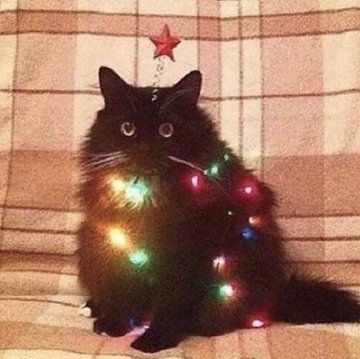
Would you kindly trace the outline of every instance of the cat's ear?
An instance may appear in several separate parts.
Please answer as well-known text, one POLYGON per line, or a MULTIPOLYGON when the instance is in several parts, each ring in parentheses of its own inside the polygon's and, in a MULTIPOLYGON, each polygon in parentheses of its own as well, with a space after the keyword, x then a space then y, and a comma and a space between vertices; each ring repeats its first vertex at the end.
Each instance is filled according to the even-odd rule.
POLYGON ((126 83, 118 74, 111 69, 107 67, 99 67, 99 79, 100 89, 105 101, 105 107, 112 107, 114 106, 133 109, 133 105, 131 97, 131 86, 126 83))
POLYGON ((200 94, 202 79, 200 71, 193 71, 189 73, 171 88, 169 93, 166 97, 162 106, 162 110, 170 106, 181 106, 182 108, 186 108, 193 107, 197 104, 200 94))

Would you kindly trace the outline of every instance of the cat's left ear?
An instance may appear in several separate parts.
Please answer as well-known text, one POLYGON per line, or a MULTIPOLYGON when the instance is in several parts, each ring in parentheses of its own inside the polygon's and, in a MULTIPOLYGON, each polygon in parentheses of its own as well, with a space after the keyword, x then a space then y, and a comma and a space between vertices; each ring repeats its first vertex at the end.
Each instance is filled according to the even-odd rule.
POLYGON ((181 106, 182 108, 186 107, 187 108, 196 106, 200 95, 201 86, 202 80, 201 72, 196 70, 189 73, 171 88, 169 93, 166 97, 162 106, 162 110, 170 106, 181 106))
POLYGON ((134 110, 134 105, 132 100, 131 91, 131 86, 126 83, 118 74, 111 69, 107 67, 99 67, 99 77, 100 89, 105 101, 105 106, 110 107, 117 106, 124 110, 134 110))

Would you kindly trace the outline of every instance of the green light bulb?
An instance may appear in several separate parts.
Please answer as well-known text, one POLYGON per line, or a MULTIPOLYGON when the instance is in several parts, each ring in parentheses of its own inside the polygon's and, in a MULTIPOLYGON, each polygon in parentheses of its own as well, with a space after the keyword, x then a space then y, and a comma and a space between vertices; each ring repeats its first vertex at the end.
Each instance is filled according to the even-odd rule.
POLYGON ((215 177, 219 175, 219 171, 220 171, 219 165, 215 164, 212 164, 209 169, 207 169, 205 170, 205 174, 208 175, 215 177))
POLYGON ((219 173, 219 166, 216 164, 215 164, 211 166, 210 170, 210 174, 214 176, 217 176, 219 173))
POLYGON ((234 295, 234 289, 232 285, 228 284, 222 284, 219 288, 219 295, 224 299, 228 298, 234 295))
POLYGON ((125 195, 128 200, 136 204, 139 203, 143 202, 144 198, 148 195, 150 191, 149 188, 144 181, 140 180, 141 179, 137 179, 130 184, 129 184, 125 192, 125 195))
POLYGON ((140 249, 130 253, 129 258, 130 262, 135 265, 140 267, 144 265, 149 261, 149 257, 145 250, 141 249, 140 249))

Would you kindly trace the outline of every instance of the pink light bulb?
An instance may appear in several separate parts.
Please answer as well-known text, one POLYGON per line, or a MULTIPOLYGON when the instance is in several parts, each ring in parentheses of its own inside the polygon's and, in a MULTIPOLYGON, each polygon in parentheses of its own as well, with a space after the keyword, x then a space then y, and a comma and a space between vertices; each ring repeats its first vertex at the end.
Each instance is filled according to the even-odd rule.
POLYGON ((265 328, 271 325, 271 319, 269 315, 266 311, 263 310, 259 312, 252 315, 247 318, 247 326, 253 328, 265 328))
POLYGON ((247 194, 251 194, 253 191, 253 187, 251 186, 247 186, 244 188, 244 192, 247 194))
POLYGON ((191 177, 191 180, 192 186, 197 188, 197 186, 198 188, 200 184, 200 180, 198 175, 195 175, 191 177))
POLYGON ((254 328, 259 328, 263 327, 265 323, 260 319, 256 318, 257 319, 253 319, 251 323, 251 326, 254 328))
MULTIPOLYGON (((257 180, 255 177, 247 176, 249 177, 241 178, 239 179, 239 183, 237 188, 237 192, 239 199, 246 202, 250 207, 247 208, 250 213, 258 209, 264 199, 263 197, 261 184, 257 180)), ((266 192, 263 193, 266 194, 266 192)))
POLYGON ((205 186, 205 182, 204 178, 201 173, 198 172, 200 171, 190 171, 184 178, 184 180, 187 186, 192 189, 194 193, 196 192, 200 193, 203 192, 205 186))

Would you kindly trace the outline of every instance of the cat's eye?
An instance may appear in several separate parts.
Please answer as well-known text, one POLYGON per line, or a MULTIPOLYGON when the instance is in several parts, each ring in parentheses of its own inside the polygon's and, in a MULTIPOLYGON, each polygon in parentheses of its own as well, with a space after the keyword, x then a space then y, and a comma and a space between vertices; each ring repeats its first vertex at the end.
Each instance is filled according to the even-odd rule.
POLYGON ((129 137, 134 135, 136 131, 136 127, 133 123, 129 122, 123 122, 120 127, 121 133, 128 137, 129 137))
POLYGON ((159 126, 159 130, 158 130, 160 135, 165 138, 168 138, 172 136, 174 131, 173 125, 170 123, 164 123, 159 126))

